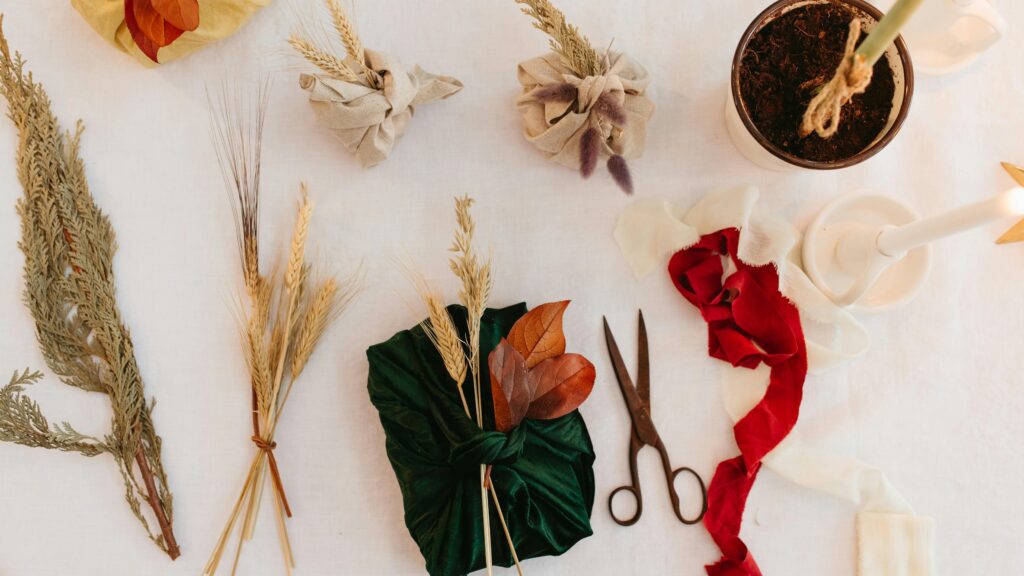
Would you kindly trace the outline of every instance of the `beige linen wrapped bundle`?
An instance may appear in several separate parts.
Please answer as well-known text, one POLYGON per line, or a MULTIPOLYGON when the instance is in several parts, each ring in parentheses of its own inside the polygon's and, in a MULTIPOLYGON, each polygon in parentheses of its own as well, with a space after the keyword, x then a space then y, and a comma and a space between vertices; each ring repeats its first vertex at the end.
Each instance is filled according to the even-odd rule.
POLYGON ((609 157, 609 169, 621 187, 628 192, 632 192, 632 182, 624 160, 642 155, 645 145, 647 123, 654 110, 654 103, 644 95, 649 81, 647 71, 626 54, 611 54, 607 55, 604 75, 580 78, 569 69, 560 55, 553 52, 521 63, 518 68, 518 79, 524 89, 516 105, 523 116, 525 138, 552 160, 567 167, 580 169, 585 178, 592 173, 599 158, 609 157))
POLYGON ((318 118, 365 167, 371 167, 388 158, 397 140, 405 131, 417 106, 436 100, 448 98, 462 89, 462 83, 451 77, 430 74, 417 67, 410 74, 396 58, 384 53, 364 48, 352 22, 338 0, 323 0, 332 30, 328 31, 321 20, 300 22, 299 31, 291 36, 289 43, 306 60, 320 69, 321 73, 300 75, 300 87, 309 92, 309 100, 318 118), (338 56, 342 47, 344 56, 338 56))
MULTIPOLYGON (((320 122, 332 132, 350 152, 354 153, 364 167, 374 166, 388 157, 396 141, 404 132, 417 106, 453 95, 462 89, 463 84, 454 78, 431 74, 416 66, 412 73, 408 73, 397 59, 387 54, 365 49, 365 74, 355 81, 347 80, 326 74, 303 74, 300 78, 300 86, 309 92, 309 100, 320 122)), ((349 62, 350 68, 359 69, 358 63, 349 62)))

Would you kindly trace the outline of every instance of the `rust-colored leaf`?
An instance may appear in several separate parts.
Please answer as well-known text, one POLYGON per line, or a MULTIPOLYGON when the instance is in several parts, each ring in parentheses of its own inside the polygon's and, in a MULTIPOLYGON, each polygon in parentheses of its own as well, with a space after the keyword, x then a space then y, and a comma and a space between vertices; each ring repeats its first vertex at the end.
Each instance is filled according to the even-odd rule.
POLYGON ((155 9, 152 4, 152 0, 135 0, 133 12, 136 24, 143 34, 153 42, 156 46, 161 47, 167 45, 165 32, 166 28, 165 19, 155 9))
POLYGON ((165 22, 165 42, 164 46, 168 46, 180 37, 184 32, 184 31, 165 22))
POLYGON ((151 0, 152 6, 155 10, 168 24, 177 29, 184 31, 195 31, 198 27, 200 22, 199 13, 199 4, 198 0, 151 0))
POLYGON ((584 402, 592 391, 596 377, 595 367, 582 355, 574 354, 566 354, 555 358, 546 360, 530 371, 530 377, 534 390, 534 399, 531 403, 527 415, 529 419, 548 420, 563 416, 574 410, 584 402))
MULTIPOLYGON (((135 5, 137 0, 125 0, 125 24, 138 48, 148 57, 154 62, 158 62, 158 54, 159 46, 154 42, 142 31, 137 22, 135 16, 135 5)), ((148 0, 138 0, 144 2, 148 0)))
POLYGON ((519 425, 526 416, 533 394, 532 380, 529 375, 524 357, 504 338, 488 357, 489 364, 496 430, 506 432, 519 425))
POLYGON ((565 354, 566 344, 561 321, 570 301, 562 301, 542 305, 534 308, 516 322, 508 336, 509 343, 525 358, 527 367, 531 369, 544 361, 565 354))

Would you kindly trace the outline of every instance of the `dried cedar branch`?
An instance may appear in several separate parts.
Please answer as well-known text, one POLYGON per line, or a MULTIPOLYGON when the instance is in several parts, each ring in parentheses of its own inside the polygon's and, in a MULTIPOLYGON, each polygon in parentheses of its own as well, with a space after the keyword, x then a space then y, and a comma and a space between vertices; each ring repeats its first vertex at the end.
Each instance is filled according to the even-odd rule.
POLYGON ((38 343, 49 366, 68 386, 108 395, 113 414, 110 431, 101 442, 81 435, 66 423, 50 427, 37 406, 23 391, 39 376, 26 373, 3 389, 0 405, 0 439, 28 445, 78 452, 91 457, 105 451, 115 459, 125 483, 125 497, 131 509, 157 545, 173 559, 181 553, 172 532, 172 499, 161 461, 161 440, 156 433, 129 335, 116 304, 112 260, 115 249, 114 232, 109 221, 95 203, 89 191, 80 150, 81 122, 73 133, 64 133, 53 113, 46 92, 24 68, 25 63, 20 54, 12 55, 3 32, 0 16, 0 89, 9 104, 9 116, 20 133, 16 168, 25 193, 16 206, 21 219, 21 249, 24 254, 25 301, 35 321, 38 343), (149 505, 159 526, 158 534, 151 531, 142 509, 142 500, 149 505))

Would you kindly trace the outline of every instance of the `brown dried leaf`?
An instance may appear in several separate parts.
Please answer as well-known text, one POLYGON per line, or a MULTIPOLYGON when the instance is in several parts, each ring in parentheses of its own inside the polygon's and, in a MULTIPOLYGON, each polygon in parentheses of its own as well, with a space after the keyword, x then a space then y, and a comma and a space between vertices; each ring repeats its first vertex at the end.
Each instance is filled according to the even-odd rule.
POLYGON ((546 360, 529 372, 534 390, 534 399, 531 403, 526 416, 531 419, 546 420, 561 417, 576 409, 585 401, 592 391, 596 377, 595 367, 583 355, 573 354, 566 354, 555 358, 546 360))
POLYGON ((501 432, 506 432, 519 425, 526 416, 533 395, 533 385, 523 357, 507 340, 503 339, 489 356, 489 363, 496 429, 501 432))
POLYGON ((544 304, 531 310, 516 322, 508 336, 509 343, 525 358, 527 368, 531 369, 544 361, 565 354, 566 344, 562 326, 563 315, 570 302, 566 301, 552 303, 544 304))

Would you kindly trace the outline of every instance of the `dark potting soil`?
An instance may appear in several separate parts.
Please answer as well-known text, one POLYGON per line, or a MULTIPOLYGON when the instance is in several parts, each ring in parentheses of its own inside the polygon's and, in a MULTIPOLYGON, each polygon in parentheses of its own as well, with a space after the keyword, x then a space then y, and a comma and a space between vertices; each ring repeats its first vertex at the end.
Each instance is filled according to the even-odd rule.
POLYGON ((854 96, 843 108, 838 132, 826 141, 813 133, 801 139, 798 130, 804 113, 817 88, 831 80, 842 58, 851 20, 856 16, 848 6, 836 4, 816 4, 795 9, 770 22, 752 37, 742 56, 739 79, 741 97, 756 127, 773 144, 795 156, 812 161, 832 161, 846 159, 865 149, 885 128, 892 108, 895 85, 892 70, 883 56, 874 67, 872 81, 865 93, 854 96))

